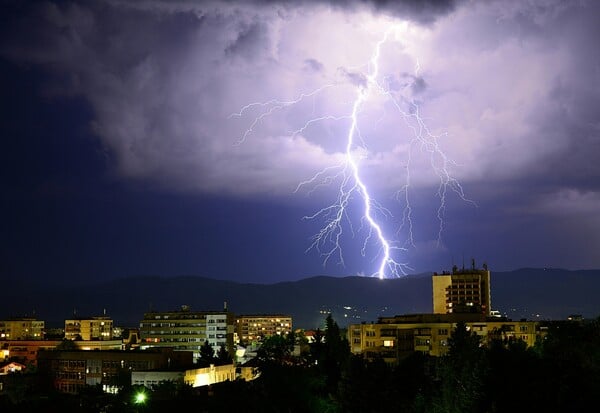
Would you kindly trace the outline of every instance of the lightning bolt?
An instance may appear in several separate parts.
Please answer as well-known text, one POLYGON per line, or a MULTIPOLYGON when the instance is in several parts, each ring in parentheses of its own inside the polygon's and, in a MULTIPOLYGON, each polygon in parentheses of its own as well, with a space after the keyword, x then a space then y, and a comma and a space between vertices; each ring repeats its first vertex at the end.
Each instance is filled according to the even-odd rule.
MULTIPOLYGON (((437 211, 437 218, 439 223, 438 238, 439 244, 444 227, 444 219, 448 190, 454 192, 462 199, 469 202, 460 184, 448 171, 455 163, 447 157, 438 145, 438 139, 444 135, 434 135, 429 129, 420 114, 419 107, 414 101, 395 96, 391 89, 386 85, 387 79, 378 81, 380 56, 382 47, 399 28, 394 26, 388 29, 375 45, 370 59, 366 65, 366 72, 357 83, 355 96, 350 114, 342 116, 323 115, 309 119, 300 128, 290 132, 290 136, 299 135, 316 122, 350 120, 350 125, 347 135, 343 162, 323 169, 310 178, 298 184, 295 193, 305 187, 310 188, 309 193, 322 186, 330 185, 336 181, 340 182, 336 199, 332 204, 302 218, 309 220, 323 220, 324 224, 318 233, 314 235, 307 251, 316 250, 322 255, 324 266, 334 257, 343 265, 342 238, 346 222, 353 236, 355 232, 349 212, 350 203, 355 195, 361 200, 362 210, 361 228, 365 225, 368 229, 361 248, 362 257, 366 255, 367 246, 373 243, 377 245, 379 251, 373 260, 378 260, 377 270, 371 275, 383 279, 403 276, 411 269, 408 264, 395 258, 396 253, 407 250, 406 245, 401 246, 386 237, 380 220, 393 218, 392 213, 373 198, 361 174, 360 161, 366 157, 367 146, 359 128, 359 115, 370 97, 374 95, 382 96, 390 102, 412 132, 409 145, 405 184, 396 193, 396 199, 404 203, 401 223, 398 232, 407 231, 407 244, 414 246, 412 211, 410 200, 412 154, 416 149, 429 154, 431 165, 439 180, 437 195, 440 201, 437 211), (408 106, 408 111, 402 108, 408 106)), ((258 114, 238 140, 238 144, 245 142, 263 120, 277 112, 298 104, 304 100, 315 97, 338 84, 332 83, 302 94, 291 100, 272 100, 247 104, 229 118, 242 117, 252 110, 258 110, 258 114)), ((414 79, 418 78, 420 66, 417 61, 414 79)), ((409 87, 411 82, 403 86, 409 87)))

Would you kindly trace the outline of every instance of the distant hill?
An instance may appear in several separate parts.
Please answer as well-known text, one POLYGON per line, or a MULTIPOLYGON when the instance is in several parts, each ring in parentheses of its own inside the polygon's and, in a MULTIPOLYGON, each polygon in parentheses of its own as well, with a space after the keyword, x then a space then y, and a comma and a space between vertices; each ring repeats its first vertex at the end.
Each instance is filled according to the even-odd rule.
MULTIPOLYGON (((420 274, 399 279, 381 280, 375 278, 355 277, 340 278, 320 276, 297 281, 272 284, 249 284, 192 276, 164 277, 144 276, 71 286, 60 286, 50 283, 29 283, 25 280, 3 284, 12 288, 6 289, 0 308, 0 317, 35 315, 50 325, 61 326, 65 318, 72 317, 74 310, 79 315, 101 315, 105 309, 118 326, 137 326, 145 311, 164 311, 178 309, 183 305, 189 305, 194 310, 220 310, 226 301, 230 310, 238 314, 259 313, 281 313, 293 315, 295 327, 312 328, 322 326, 326 313, 330 311, 341 326, 351 323, 376 321, 378 316, 411 313, 423 313, 432 312, 431 277, 420 274)), ((492 272, 492 308, 500 311, 512 319, 563 319, 572 314, 580 314, 587 318, 600 316, 600 270, 573 271, 557 269, 524 269, 508 272, 492 272)))

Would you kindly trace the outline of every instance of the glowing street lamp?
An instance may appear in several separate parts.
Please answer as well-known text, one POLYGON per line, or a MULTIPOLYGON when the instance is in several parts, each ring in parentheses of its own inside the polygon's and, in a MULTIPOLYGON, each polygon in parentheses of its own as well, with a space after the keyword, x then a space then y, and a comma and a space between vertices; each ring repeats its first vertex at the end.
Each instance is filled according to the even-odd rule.
POLYGON ((139 405, 145 403, 147 399, 147 396, 145 392, 144 391, 140 391, 134 395, 134 403, 139 405))

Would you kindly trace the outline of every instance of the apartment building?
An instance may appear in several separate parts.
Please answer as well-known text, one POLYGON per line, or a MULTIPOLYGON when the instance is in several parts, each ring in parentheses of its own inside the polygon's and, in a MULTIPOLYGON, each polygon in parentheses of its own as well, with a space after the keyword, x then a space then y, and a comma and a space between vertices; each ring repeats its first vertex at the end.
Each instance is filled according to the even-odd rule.
POLYGON ((459 322, 464 322, 468 330, 480 336, 482 345, 486 345, 495 340, 506 342, 514 340, 521 340, 528 346, 533 346, 537 340, 545 335, 546 330, 539 322, 526 320, 514 321, 491 314, 491 298, 490 273, 485 264, 483 269, 476 269, 473 261, 472 268, 460 270, 455 266, 451 272, 433 273, 432 280, 433 314, 410 314, 391 317, 382 317, 375 323, 366 323, 349 325, 347 334, 352 353, 363 354, 368 358, 382 357, 387 363, 393 363, 414 352, 421 352, 434 356, 444 356, 448 350, 448 340, 459 322))
POLYGON ((144 318, 140 323, 140 348, 163 347, 170 347, 176 350, 193 352, 195 362, 200 356, 200 348, 206 340, 216 352, 223 345, 232 356, 235 354, 233 341, 234 329, 234 315, 226 310, 220 311, 193 311, 187 306, 182 306, 181 310, 165 312, 149 312, 144 314, 144 318))
POLYGON ((538 339, 545 334, 538 321, 513 321, 494 317, 488 318, 483 316, 471 317, 460 314, 416 314, 382 318, 376 323, 353 324, 348 327, 348 338, 353 354, 363 354, 370 359, 381 356, 387 363, 394 363, 414 352, 420 352, 435 356, 442 356, 446 354, 449 348, 448 341, 458 322, 464 322, 468 330, 480 336, 483 345, 487 345, 493 340, 501 340, 505 342, 515 340, 522 340, 528 347, 534 345, 538 339))
POLYGON ((465 313, 472 314, 476 313, 490 316, 491 306, 490 273, 487 268, 481 269, 476 269, 473 264, 473 268, 460 270, 455 266, 452 272, 434 273, 432 277, 433 295, 433 313, 438 314, 465 313))
POLYGON ((43 340, 44 336, 44 332, 45 322, 34 318, 26 318, 13 318, 6 320, 0 320, 0 340, 43 340))
POLYGON ((253 315, 239 315, 236 319, 236 331, 238 339, 241 343, 250 343, 256 341, 262 341, 264 338, 275 335, 286 335, 292 331, 292 318, 290 315, 276 314, 257 314, 253 315))
POLYGON ((131 373, 135 371, 146 371, 160 369, 185 368, 192 365, 192 354, 185 352, 175 352, 171 349, 164 348, 141 351, 123 351, 119 350, 97 351, 84 351, 80 350, 66 351, 40 351, 38 357, 38 366, 40 374, 57 390, 64 393, 76 394, 86 386, 101 385, 104 392, 117 393, 122 387, 131 383, 131 373))
POLYGON ((92 317, 81 317, 65 320, 65 339, 73 340, 96 341, 109 341, 113 339, 113 321, 110 317, 104 316, 94 316, 92 317))

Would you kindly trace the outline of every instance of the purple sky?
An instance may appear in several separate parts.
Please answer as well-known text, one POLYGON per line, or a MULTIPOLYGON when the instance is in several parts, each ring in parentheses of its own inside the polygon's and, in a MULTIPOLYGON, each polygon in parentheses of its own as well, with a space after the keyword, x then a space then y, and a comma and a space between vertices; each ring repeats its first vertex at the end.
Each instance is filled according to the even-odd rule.
MULTIPOLYGON (((411 266, 410 272, 440 271, 473 258, 496 271, 530 267, 598 268, 600 239, 600 56, 598 50, 600 3, 595 1, 404 1, 204 2, 192 1, 8 2, 0 28, 2 134, 7 160, 2 168, 3 204, 7 206, 1 240, 0 271, 4 276, 86 278, 149 274, 170 275, 193 274, 246 281, 280 281, 320 274, 331 275, 373 274, 380 258, 379 244, 369 238, 358 195, 352 198, 342 223, 342 255, 334 254, 324 267, 324 257, 309 246, 326 221, 301 219, 335 203, 341 179, 332 168, 326 185, 296 187, 322 170, 343 164, 353 104, 372 70, 371 56, 387 30, 394 30, 380 49, 378 91, 372 90, 358 112, 360 139, 352 151, 371 196, 391 213, 375 215, 388 241, 407 250, 395 252, 394 258, 411 266), (440 173, 447 173, 461 185, 468 202, 449 187, 445 199, 440 199, 440 173), (414 136, 416 107, 428 130, 421 141, 414 136), (442 235, 437 210, 445 204, 442 235), (282 104, 296 99, 310 93, 295 105, 282 104), (408 199, 412 225, 406 223, 408 199)), ((333 244, 323 244, 320 252, 330 251, 333 244)))

